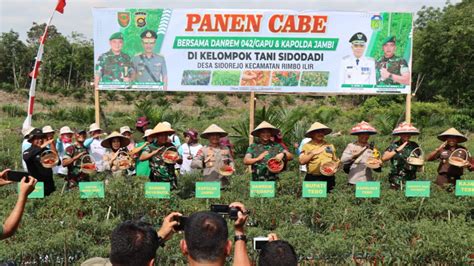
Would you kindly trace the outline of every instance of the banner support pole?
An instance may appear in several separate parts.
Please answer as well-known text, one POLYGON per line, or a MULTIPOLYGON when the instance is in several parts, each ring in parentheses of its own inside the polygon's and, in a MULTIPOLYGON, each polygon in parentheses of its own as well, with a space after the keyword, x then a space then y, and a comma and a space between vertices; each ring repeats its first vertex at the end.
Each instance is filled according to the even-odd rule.
POLYGON ((411 123, 411 100, 412 96, 411 93, 408 93, 406 96, 406 105, 405 116, 405 120, 407 123, 411 123))
POLYGON ((254 122, 255 104, 255 93, 256 92, 252 91, 250 93, 249 108, 250 106, 249 123, 249 145, 251 145, 252 144, 254 139, 252 134, 251 133, 254 129, 254 122))
POLYGON ((95 121, 96 125, 100 127, 100 106, 99 91, 97 87, 94 88, 94 92, 95 110, 95 121))

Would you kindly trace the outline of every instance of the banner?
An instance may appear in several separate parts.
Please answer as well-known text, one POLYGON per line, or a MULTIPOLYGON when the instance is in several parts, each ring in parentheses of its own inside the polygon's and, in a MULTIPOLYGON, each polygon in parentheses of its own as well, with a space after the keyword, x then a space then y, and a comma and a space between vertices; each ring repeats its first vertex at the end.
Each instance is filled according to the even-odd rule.
POLYGON ((147 90, 230 92, 248 91, 290 93, 374 94, 383 93, 409 93, 411 79, 412 13, 374 13, 282 10, 194 9, 133 9, 99 8, 93 10, 94 24, 95 84, 101 90, 147 90))

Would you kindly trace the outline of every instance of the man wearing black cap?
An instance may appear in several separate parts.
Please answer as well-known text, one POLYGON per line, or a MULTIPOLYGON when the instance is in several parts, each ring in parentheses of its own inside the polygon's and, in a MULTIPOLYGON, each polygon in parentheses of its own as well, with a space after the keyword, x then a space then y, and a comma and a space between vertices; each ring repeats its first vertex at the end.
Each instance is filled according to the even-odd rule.
POLYGON ((53 173, 51 168, 46 168, 42 165, 41 160, 41 154, 47 149, 46 147, 52 143, 53 143, 54 139, 44 142, 45 135, 41 129, 35 128, 29 135, 28 140, 32 146, 23 152, 23 158, 26 163, 29 174, 35 178, 40 182, 44 182, 44 193, 46 197, 55 191, 55 186, 53 178, 53 173))
POLYGON ((383 40, 383 49, 384 55, 376 62, 377 76, 377 84, 382 85, 396 85, 400 84, 405 85, 410 85, 411 72, 410 73, 407 61, 403 58, 395 55, 396 49, 396 40, 395 36, 389 36, 383 40))
POLYGON ((342 61, 341 78, 341 84, 370 84, 375 85, 376 81, 375 64, 375 59, 363 56, 365 49, 367 38, 362 32, 358 32, 351 37, 349 41, 352 45, 351 46, 353 53, 352 55, 345 56, 342 61))
POLYGON ((135 73, 134 76, 135 80, 139 82, 145 82, 154 83, 163 82, 166 87, 167 79, 167 73, 165 60, 163 56, 158 54, 154 53, 153 49, 154 49, 156 43, 157 35, 154 31, 149 30, 145 30, 141 35, 142 43, 144 50, 144 52, 134 57, 132 61, 134 68, 135 73))

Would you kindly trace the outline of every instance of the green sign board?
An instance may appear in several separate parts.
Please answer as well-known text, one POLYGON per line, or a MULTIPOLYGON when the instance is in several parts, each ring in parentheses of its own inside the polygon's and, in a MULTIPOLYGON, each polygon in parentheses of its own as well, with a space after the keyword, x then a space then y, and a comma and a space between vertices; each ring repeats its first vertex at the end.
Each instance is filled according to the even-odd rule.
MULTIPOLYGON (((37 182, 35 186, 34 192, 33 190, 28 196, 28 199, 43 198, 44 198, 44 182, 37 182)), ((20 190, 20 183, 18 183, 18 193, 20 190)))
POLYGON ((356 198, 379 198, 380 196, 380 182, 378 181, 369 181, 365 182, 357 182, 356 185, 356 198))
POLYGON ((150 198, 169 199, 170 197, 170 183, 168 182, 146 182, 145 185, 145 198, 150 198))
POLYGON ((458 196, 474 196, 474 180, 457 180, 456 182, 456 186, 455 195, 458 196))
POLYGON ((103 182, 79 182, 79 186, 80 198, 103 198, 105 197, 104 184, 103 182))
POLYGON ((250 184, 250 197, 261 198, 271 198, 275 197, 275 181, 251 181, 250 184))
POLYGON ((327 197, 327 182, 320 182, 307 181, 303 182, 303 197, 306 198, 322 198, 327 197))
POLYGON ((213 181, 215 182, 196 182, 196 198, 220 198, 221 182, 217 181, 213 181))
POLYGON ((430 197, 430 186, 431 182, 429 181, 407 181, 406 184, 405 196, 408 197, 430 197))

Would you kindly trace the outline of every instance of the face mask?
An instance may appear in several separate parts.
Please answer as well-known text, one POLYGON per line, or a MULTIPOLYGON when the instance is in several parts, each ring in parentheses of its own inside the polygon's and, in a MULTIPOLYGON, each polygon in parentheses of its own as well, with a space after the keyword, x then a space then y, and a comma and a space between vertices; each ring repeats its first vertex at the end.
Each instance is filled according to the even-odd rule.
POLYGON ((60 138, 63 143, 72 143, 72 138, 68 138, 65 136, 61 136, 60 138))

